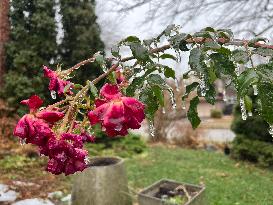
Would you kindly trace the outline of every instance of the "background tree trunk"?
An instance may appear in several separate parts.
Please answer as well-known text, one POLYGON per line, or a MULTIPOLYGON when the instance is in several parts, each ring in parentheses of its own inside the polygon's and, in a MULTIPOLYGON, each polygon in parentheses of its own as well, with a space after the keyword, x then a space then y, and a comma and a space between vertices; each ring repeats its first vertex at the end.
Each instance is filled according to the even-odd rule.
POLYGON ((3 76, 5 72, 5 57, 6 59, 4 44, 8 41, 9 37, 10 26, 8 17, 9 11, 9 0, 1 0, 0 3, 0 86, 2 86, 4 82, 3 81, 3 76))

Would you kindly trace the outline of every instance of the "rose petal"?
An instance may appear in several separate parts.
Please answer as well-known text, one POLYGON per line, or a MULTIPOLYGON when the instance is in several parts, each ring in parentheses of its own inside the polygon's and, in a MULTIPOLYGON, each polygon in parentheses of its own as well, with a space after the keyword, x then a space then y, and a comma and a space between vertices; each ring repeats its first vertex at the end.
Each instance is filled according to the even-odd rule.
POLYGON ((108 100, 115 99, 121 97, 121 94, 117 85, 114 85, 106 83, 101 89, 100 91, 100 95, 107 99, 108 100))
POLYGON ((32 95, 29 99, 21 101, 21 104, 27 105, 31 111, 34 111, 41 107, 42 103, 43 105, 43 101, 39 96, 35 95, 32 95))

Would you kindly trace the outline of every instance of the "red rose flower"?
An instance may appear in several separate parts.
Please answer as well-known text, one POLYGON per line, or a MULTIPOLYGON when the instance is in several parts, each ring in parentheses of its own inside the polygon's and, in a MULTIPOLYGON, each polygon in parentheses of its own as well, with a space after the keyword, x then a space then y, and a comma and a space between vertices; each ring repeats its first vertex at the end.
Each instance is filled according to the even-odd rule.
POLYGON ((55 138, 51 138, 48 142, 47 147, 47 153, 45 153, 49 156, 50 160, 48 161, 47 170, 48 171, 52 173, 57 175, 58 174, 64 173, 66 175, 72 174, 78 171, 83 171, 87 166, 85 160, 88 154, 89 153, 85 150, 80 148, 75 147, 75 144, 69 140, 64 139, 67 137, 76 137, 76 135, 68 133, 64 133, 61 139, 59 140, 55 138), (64 136, 67 135, 66 137, 64 136))
POLYGON ((119 135, 124 136, 128 134, 128 128, 135 129, 140 128, 142 122, 145 117, 144 112, 144 105, 136 99, 131 97, 123 97, 117 85, 106 84, 101 88, 100 94, 103 98, 102 100, 100 99, 95 103, 96 107, 94 110, 89 112, 88 115, 91 125, 93 125, 97 123, 101 123, 102 129, 106 131, 107 135, 112 137, 119 135))
MULTIPOLYGON (((70 81, 63 80, 58 76, 57 72, 54 71, 45 66, 43 66, 44 74, 44 76, 50 79, 49 85, 48 89, 51 91, 54 91, 58 93, 59 95, 63 95, 64 93, 64 88, 69 84, 71 84, 71 88, 73 86, 70 81)), ((73 94, 71 90, 69 88, 66 93, 70 95, 73 94)))
POLYGON ((50 127, 49 123, 54 123, 61 119, 65 115, 61 112, 55 111, 49 111, 45 110, 41 111, 37 111, 40 106, 42 105, 43 101, 39 96, 35 95, 33 95, 28 99, 21 102, 23 104, 28 105, 28 106, 30 110, 30 114, 27 114, 22 117, 18 122, 14 130, 14 135, 22 139, 26 139, 26 143, 31 143, 39 146, 47 142, 47 141, 51 136, 52 138, 53 133, 50 127))

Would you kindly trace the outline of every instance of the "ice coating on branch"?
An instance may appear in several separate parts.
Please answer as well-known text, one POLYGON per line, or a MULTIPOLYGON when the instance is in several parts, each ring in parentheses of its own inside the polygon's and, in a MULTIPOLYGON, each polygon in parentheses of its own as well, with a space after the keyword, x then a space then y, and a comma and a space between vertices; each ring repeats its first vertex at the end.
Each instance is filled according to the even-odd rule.
POLYGON ((258 94, 258 88, 256 84, 254 84, 253 87, 254 95, 257 96, 258 94))
POLYGON ((180 91, 179 87, 179 83, 176 77, 175 79, 175 83, 176 91, 179 92, 180 91))
POLYGON ((203 74, 201 74, 200 83, 201 96, 204 97, 206 94, 207 89, 206 88, 205 75, 203 74))
POLYGON ((175 109, 177 105, 176 104, 176 103, 173 90, 168 84, 167 87, 167 91, 169 92, 172 108, 173 109, 175 109))
POLYGON ((240 105, 242 117, 243 120, 246 120, 247 119, 247 115, 244 99, 242 98, 240 98, 240 105))
POLYGON ((149 131, 151 136, 154 137, 155 137, 155 129, 154 124, 152 120, 149 120, 149 131))
POLYGON ((226 102, 227 101, 226 90, 224 88, 223 93, 223 101, 226 102))
POLYGON ((186 108, 186 103, 185 99, 182 99, 182 109, 185 110, 186 108))
POLYGON ((269 133, 273 138, 273 125, 270 125, 269 128, 269 133))
POLYGON ((237 66, 235 68, 235 73, 237 77, 240 76, 240 68, 241 67, 237 66))

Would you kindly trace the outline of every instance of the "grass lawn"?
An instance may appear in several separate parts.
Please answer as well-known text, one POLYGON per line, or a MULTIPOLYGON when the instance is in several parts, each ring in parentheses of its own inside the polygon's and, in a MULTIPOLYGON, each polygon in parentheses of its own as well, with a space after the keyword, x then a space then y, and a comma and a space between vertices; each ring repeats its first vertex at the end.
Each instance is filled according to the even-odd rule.
POLYGON ((139 156, 133 159, 127 161, 127 167, 130 187, 135 190, 139 190, 149 185, 162 178, 174 179, 178 181, 198 184, 203 183, 207 186, 206 192, 208 204, 219 205, 273 205, 273 173, 272 171, 260 169, 246 163, 238 163, 223 155, 223 154, 197 150, 190 150, 178 148, 168 148, 160 146, 156 146, 150 148, 147 154, 139 156))
MULTIPOLYGON (((142 154, 138 155, 133 158, 126 160, 127 171, 130 187, 136 192, 162 178, 167 178, 189 183, 200 184, 205 184, 207 188, 206 194, 208 199, 208 204, 217 205, 273 205, 273 171, 257 168, 247 163, 238 162, 234 161, 220 153, 210 152, 199 150, 192 150, 177 148, 169 148, 161 146, 151 146, 142 154)), ((33 182, 43 187, 39 189, 32 187, 21 189, 22 194, 21 198, 40 197, 46 197, 48 192, 53 191, 61 190, 66 193, 70 193, 71 177, 55 176, 43 171, 45 166, 46 160, 41 158, 29 158, 15 154, 0 157, 0 182, 11 184, 15 180, 19 180, 27 182, 33 182)), ((110 152, 105 152, 109 155, 110 152)))

